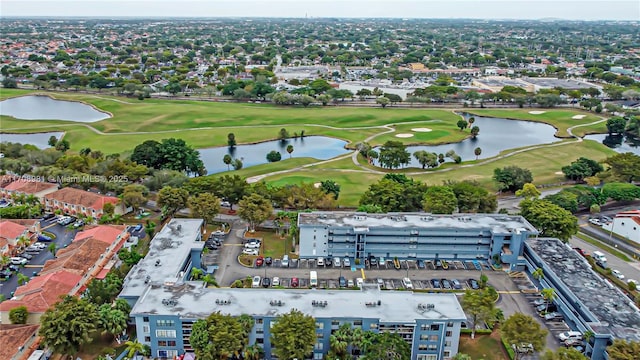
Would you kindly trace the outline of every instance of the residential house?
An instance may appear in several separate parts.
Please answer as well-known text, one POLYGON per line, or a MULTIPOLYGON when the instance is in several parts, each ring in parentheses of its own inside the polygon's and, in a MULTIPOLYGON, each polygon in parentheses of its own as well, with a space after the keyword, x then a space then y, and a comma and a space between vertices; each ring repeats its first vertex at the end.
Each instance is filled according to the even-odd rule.
POLYGON ((612 222, 605 224, 601 227, 605 230, 610 231, 617 235, 640 244, 640 210, 632 210, 630 211, 620 212, 614 217, 612 222))
POLYGON ((18 241, 21 237, 25 237, 29 239, 33 238, 35 234, 37 234, 39 229, 39 225, 36 220, 4 220, 0 221, 0 254, 5 255, 10 255, 17 246, 18 241))
POLYGON ((37 345, 37 333, 39 325, 4 324, 0 324, 0 359, 11 360, 21 360, 26 359, 37 345))
POLYGON ((47 211, 51 211, 60 210, 64 213, 72 215, 77 215, 90 216, 96 219, 102 217, 103 213, 103 208, 105 204, 110 203, 115 206, 114 214, 126 214, 126 208, 120 202, 118 198, 90 192, 78 189, 67 187, 51 193, 44 196, 44 204, 47 211))
POLYGON ((8 315, 10 310, 19 306, 26 306, 29 312, 28 324, 37 324, 42 314, 59 300, 61 296, 70 295, 80 295, 86 288, 87 283, 95 278, 104 278, 115 262, 117 257, 117 252, 130 236, 125 226, 102 225, 90 228, 77 234, 69 246, 59 250, 56 254, 56 258, 46 262, 38 275, 34 277, 25 285, 18 287, 13 299, 0 303, 0 322, 5 323, 9 322, 8 315))
POLYGON ((46 195, 58 190, 58 184, 38 181, 27 178, 18 178, 6 185, 2 185, 0 188, 0 195, 4 198, 11 198, 16 195, 23 195, 27 196, 32 195, 36 197, 40 200, 46 195))

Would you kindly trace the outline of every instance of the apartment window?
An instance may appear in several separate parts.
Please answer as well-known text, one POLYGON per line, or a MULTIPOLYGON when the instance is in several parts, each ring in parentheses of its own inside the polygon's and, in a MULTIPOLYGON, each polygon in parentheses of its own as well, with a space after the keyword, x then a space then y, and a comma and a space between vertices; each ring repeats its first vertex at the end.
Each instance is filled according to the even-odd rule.
POLYGON ((145 343, 149 343, 151 339, 149 336, 145 336, 144 339, 144 341, 145 343))
POLYGON ((452 331, 446 331, 446 332, 445 336, 447 337, 451 337, 452 335, 452 331))
POLYGON ((317 342, 314 347, 315 350, 322 351, 323 349, 323 343, 321 342, 317 342))
POLYGON ((420 340, 428 340, 429 338, 429 336, 425 334, 421 334, 420 336, 420 340))
POLYGON ((447 325, 447 327, 453 327, 454 323, 453 325, 453 322, 448 322, 447 325))
POLYGON ((427 345, 425 344, 419 344, 418 349, 419 350, 427 350, 427 345))
POLYGON ((438 324, 431 324, 430 329, 432 331, 439 331, 440 327, 440 325, 438 324))
POLYGON ((163 358, 173 358, 177 356, 178 355, 177 350, 158 350, 158 357, 163 358))
POLYGON ((149 320, 149 317, 143 317, 143 322, 147 322, 148 324, 149 320))
POLYGON ((159 338, 176 338, 176 331, 174 330, 156 330, 156 337, 159 338))
POLYGON ((445 351, 444 353, 444 357, 447 358, 451 357, 450 356, 450 351, 445 351))
POLYGON ((175 347, 176 345, 176 341, 174 340, 171 340, 167 341, 167 346, 171 347, 175 347))
POLYGON ((362 325, 362 320, 355 320, 353 323, 354 326, 358 326, 361 327, 362 325))
POLYGON ((143 328, 143 333, 146 334, 150 333, 150 327, 148 325, 144 325, 143 328))
POLYGON ((175 324, 174 320, 157 320, 156 323, 157 327, 171 327, 175 326, 175 324))
POLYGON ((320 322, 317 322, 316 324, 316 328, 319 330, 323 330, 324 328, 324 323, 320 322))
POLYGON ((337 320, 332 320, 331 324, 333 325, 331 326, 339 325, 339 321, 337 320))
POLYGON ((158 346, 161 347, 166 347, 167 345, 167 341, 161 340, 162 341, 158 341, 158 346))
POLYGON ((256 324, 263 324, 264 321, 263 318, 257 318, 255 321, 256 324))
POLYGON ((323 353, 314 353, 314 360, 322 360, 324 358, 323 353))
POLYGON ((264 329, 261 327, 260 327, 256 329, 256 334, 262 334, 264 333, 264 329))
POLYGON ((429 344, 427 349, 431 351, 433 351, 437 350, 437 345, 433 344, 429 344))
POLYGON ((316 334, 318 339, 323 339, 324 337, 324 333, 318 333, 316 334))
POLYGON ((451 341, 445 341, 445 347, 451 347, 451 341))
POLYGON ((429 329, 429 325, 427 324, 421 324, 420 329, 423 330, 427 330, 429 329))
POLYGON ((418 360, 438 360, 437 355, 431 354, 418 354, 417 359, 418 360))
POLYGON ((429 337, 429 341, 438 341, 438 336, 436 335, 430 335, 429 337))
POLYGON ((259 344, 264 344, 264 338, 260 337, 261 338, 256 338, 256 343, 259 344))
POLYGON ((378 328, 378 324, 374 323, 371 323, 370 325, 370 329, 376 329, 378 328))

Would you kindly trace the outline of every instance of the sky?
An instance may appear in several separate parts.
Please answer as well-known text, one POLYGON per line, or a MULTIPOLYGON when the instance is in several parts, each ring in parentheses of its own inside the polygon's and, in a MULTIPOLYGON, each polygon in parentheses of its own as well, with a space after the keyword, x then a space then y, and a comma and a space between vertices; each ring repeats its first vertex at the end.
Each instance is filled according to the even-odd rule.
POLYGON ((408 18, 462 18, 485 19, 546 19, 589 20, 625 20, 640 21, 640 0, 383 0, 133 0, 0 0, 0 17, 22 16, 27 17, 152 17, 286 17, 301 18, 307 17, 408 18))

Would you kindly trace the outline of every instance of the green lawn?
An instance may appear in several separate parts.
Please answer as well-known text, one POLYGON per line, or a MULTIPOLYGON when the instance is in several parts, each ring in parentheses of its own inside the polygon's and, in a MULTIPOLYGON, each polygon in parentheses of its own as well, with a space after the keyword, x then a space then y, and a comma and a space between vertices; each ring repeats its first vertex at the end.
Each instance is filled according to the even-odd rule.
POLYGON ((472 339, 468 336, 460 336, 459 352, 470 355, 473 360, 503 360, 507 359, 504 353, 500 340, 488 335, 476 335, 476 339, 472 339))
MULTIPOLYGON (((600 120, 601 118, 593 114, 576 109, 547 109, 527 108, 525 109, 465 109, 466 112, 480 116, 498 117, 503 118, 534 121, 547 123, 554 126, 557 130, 557 136, 564 137, 568 137, 567 128, 577 125, 585 124, 600 120), (531 111, 544 111, 544 114, 530 114, 531 111), (584 115, 585 117, 581 119, 572 119, 576 115, 584 115)), ((599 124, 579 127, 572 132, 576 135, 581 136, 592 133, 604 133, 607 131, 606 126, 606 121, 599 124)))
POLYGON ((266 231, 257 231, 253 233, 247 232, 244 237, 251 238, 257 238, 262 240, 261 255, 265 257, 280 258, 285 254, 285 250, 290 252, 291 248, 291 245, 285 237, 281 237, 274 232, 266 231))

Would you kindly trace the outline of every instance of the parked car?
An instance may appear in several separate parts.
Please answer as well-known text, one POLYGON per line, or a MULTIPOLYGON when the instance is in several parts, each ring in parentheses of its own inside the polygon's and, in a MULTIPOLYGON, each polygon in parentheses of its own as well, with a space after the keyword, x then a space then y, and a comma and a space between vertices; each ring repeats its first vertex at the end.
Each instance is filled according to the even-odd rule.
POLYGON ((27 259, 26 259, 22 257, 11 257, 10 260, 11 264, 16 265, 23 265, 27 263, 27 259))
POLYGON ((350 259, 347 257, 345 257, 343 261, 344 267, 350 267, 350 259))
POLYGON ((271 282, 271 281, 268 277, 264 277, 262 280, 262 287, 267 288, 270 286, 271 282))
POLYGON ((601 226, 602 224, 603 223, 599 220, 601 219, 595 218, 591 218, 587 221, 592 224, 597 226, 601 226))
POLYGON ((383 279, 379 278, 378 277, 376 281, 380 289, 386 288, 385 287, 385 285, 383 279))
POLYGON ((250 249, 244 248, 246 249, 243 249, 242 253, 248 255, 258 255, 259 253, 258 249, 250 249))
POLYGON ((73 225, 74 228, 79 228, 84 226, 85 224, 86 223, 82 220, 80 219, 76 221, 73 225))
POLYGON ((35 246, 41 249, 44 249, 48 247, 49 246, 45 244, 40 242, 37 242, 32 245, 35 246))
POLYGON ((547 304, 546 303, 536 307, 536 310, 539 312, 545 312, 543 311, 549 312, 553 312, 557 311, 557 307, 555 304, 551 303, 547 304))
POLYGON ((452 279, 451 281, 452 285, 453 288, 457 290, 462 289, 462 286, 459 280, 456 279, 452 279))
POLYGON ((22 253, 18 255, 18 256, 28 260, 30 260, 34 257, 32 255, 25 252, 22 253))
POLYGON ((340 257, 336 257, 333 259, 334 263, 333 262, 334 267, 340 267, 341 265, 341 261, 340 257))
POLYGON ((402 283, 405 288, 408 289, 414 289, 412 282, 413 281, 409 280, 411 279, 406 277, 402 279, 402 283))
POLYGON ((297 277, 293 277, 291 280, 291 284, 290 282, 291 287, 298 287, 299 285, 299 279, 297 277))
POLYGON ((256 258, 255 262, 255 266, 257 267, 261 267, 264 263, 264 258, 262 256, 258 256, 260 257, 256 258))
POLYGON ((289 267, 289 257, 288 255, 284 255, 281 262, 281 266, 284 267, 289 267))
POLYGON ((564 320, 564 319, 563 315, 557 312, 551 312, 544 315, 544 319, 547 321, 559 321, 564 320))
POLYGON ((533 353, 534 351, 533 345, 529 343, 521 343, 516 346, 516 344, 513 344, 512 347, 515 350, 519 353, 533 353))
POLYGON ((441 288, 440 281, 437 279, 431 279, 430 281, 433 288, 441 288))
POLYGON ((612 270, 612 275, 613 275, 617 278, 621 280, 622 280, 626 277, 618 270, 612 270))
POLYGON ((261 243, 246 243, 244 246, 245 249, 259 249, 261 245, 259 244, 261 243))
POLYGON ((469 278, 468 283, 471 288, 471 289, 476 290, 480 288, 479 285, 478 281, 474 279, 470 279, 469 278))
POLYGON ((254 238, 251 238, 244 241, 245 244, 260 244, 262 240, 254 238))
POLYGON ((42 220, 49 220, 53 218, 55 218, 56 215, 52 213, 49 213, 45 214, 42 218, 42 220))
POLYGON ((378 262, 377 258, 373 257, 372 256, 369 260, 370 266, 377 266, 378 264, 378 262))
POLYGON ((347 282, 345 277, 344 276, 340 276, 338 280, 339 282, 339 287, 343 288, 347 286, 347 282))
POLYGON ((578 253, 584 257, 588 256, 590 254, 584 250, 578 247, 574 247, 573 249, 578 252, 578 253))
POLYGON ((452 287, 450 281, 446 279, 442 279, 441 281, 443 289, 452 289, 452 287))
POLYGON ((353 288, 355 285, 353 279, 348 279, 347 281, 347 285, 349 288, 353 288))
POLYGON ((12 271, 7 269, 5 270, 0 271, 0 278, 3 279, 7 279, 11 277, 13 273, 12 272, 12 271))
POLYGON ((143 227, 143 225, 142 224, 138 224, 134 227, 134 231, 136 232, 140 231, 143 227))
POLYGON ((423 260, 417 260, 417 267, 420 269, 425 269, 425 264, 423 260))
POLYGON ((265 261, 265 264, 269 266, 272 265, 273 259, 270 257, 266 257, 264 261, 265 261))
POLYGON ((533 301, 532 304, 536 307, 547 304, 547 301, 545 299, 541 298, 533 301))
POLYGON ((356 285, 358 288, 362 288, 364 284, 364 279, 362 278, 356 278, 356 285))
POLYGON ((51 242, 53 239, 50 237, 46 235, 43 234, 39 234, 37 240, 40 242, 51 242))
POLYGON ((273 277, 271 284, 273 287, 280 286, 280 281, 279 277, 273 277))
POLYGON ((252 288, 256 288, 260 287, 261 281, 261 277, 259 276, 254 276, 252 279, 252 288))
POLYGON ((324 258, 322 257, 318 257, 316 262, 317 266, 324 266, 325 262, 324 264, 324 258))
POLYGON ((568 339, 563 342, 563 343, 565 346, 566 347, 583 347, 585 346, 585 342, 581 339, 568 339))
POLYGON ((562 342, 563 342, 570 339, 582 340, 583 336, 581 332, 577 331, 568 331, 566 332, 561 333, 558 335, 558 339, 562 342))

